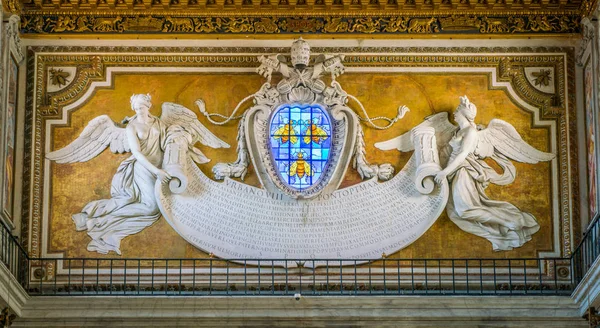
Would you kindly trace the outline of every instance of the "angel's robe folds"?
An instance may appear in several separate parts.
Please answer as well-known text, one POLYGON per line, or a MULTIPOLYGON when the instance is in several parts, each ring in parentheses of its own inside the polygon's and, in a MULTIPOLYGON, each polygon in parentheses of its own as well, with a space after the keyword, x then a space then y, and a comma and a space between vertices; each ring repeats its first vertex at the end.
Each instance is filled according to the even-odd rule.
MULTIPOLYGON (((112 181, 111 190, 111 198, 94 201, 87 204, 80 213, 72 215, 78 231, 86 231, 92 240, 87 246, 88 251, 95 251, 106 255, 111 250, 121 255, 120 243, 123 238, 139 232, 159 219, 160 213, 154 194, 154 188, 156 177, 132 156, 121 163, 112 181)), ((146 140, 139 140, 141 153, 156 167, 161 167, 163 156, 163 143, 165 139, 166 127, 159 119, 155 117, 146 140)))
MULTIPOLYGON (((519 247, 531 239, 532 235, 541 228, 533 215, 522 211, 512 204, 508 202, 489 199, 484 191, 488 183, 499 183, 495 180, 511 180, 510 176, 514 177, 514 167, 511 162, 502 156, 493 158, 504 170, 505 174, 499 176, 495 170, 482 160, 478 159, 474 154, 469 154, 467 158, 449 179, 451 183, 450 200, 447 205, 447 213, 450 219, 463 230, 486 239, 491 242, 494 250, 510 250, 515 247, 519 247)), ((451 161, 456 154, 457 147, 449 160, 451 161)), ((456 147, 460 146, 449 142, 456 147)))

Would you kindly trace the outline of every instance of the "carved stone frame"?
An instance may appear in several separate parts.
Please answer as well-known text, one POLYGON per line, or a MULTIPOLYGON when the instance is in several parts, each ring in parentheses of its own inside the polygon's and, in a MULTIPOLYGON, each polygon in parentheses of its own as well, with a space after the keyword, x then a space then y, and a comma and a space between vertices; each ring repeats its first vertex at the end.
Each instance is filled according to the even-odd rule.
MULTIPOLYGON (((557 181, 556 203, 559 220, 554 222, 559 242, 554 252, 563 256, 570 255, 573 243, 573 229, 578 229, 579 203, 578 184, 576 166, 570 163, 577 163, 577 138, 574 94, 565 90, 575 90, 573 72, 570 68, 574 66, 574 48, 523 48, 393 48, 313 48, 313 52, 347 53, 345 64, 348 72, 372 67, 387 68, 417 67, 442 69, 466 67, 484 68, 489 72, 490 88, 499 89, 513 88, 515 96, 521 98, 528 106, 539 108, 538 114, 540 118, 553 121, 556 125, 557 181), (555 69, 556 95, 545 94, 532 87, 525 77, 525 67, 540 67, 539 56, 544 56, 543 65, 555 69)), ((25 139, 25 151, 23 189, 23 239, 33 257, 45 256, 42 243, 49 242, 42 234, 43 204, 44 158, 44 138, 47 120, 60 118, 63 114, 63 108, 76 102, 78 96, 89 90, 92 83, 110 79, 107 67, 233 67, 248 70, 257 67, 256 54, 285 53, 289 48, 182 48, 177 48, 178 54, 171 54, 172 48, 135 48, 131 47, 113 48, 72 47, 66 48, 36 47, 28 49, 28 84, 25 119, 25 131, 32 131, 25 139), (46 89, 48 66, 77 66, 73 80, 65 89, 49 94, 46 89), (143 55, 153 52, 153 56, 143 55)), ((51 276, 53 272, 51 262, 45 270, 51 276)))
MULTIPOLYGON (((290 189, 285 182, 283 182, 283 188, 291 190, 287 192, 300 198, 312 198, 322 191, 327 183, 331 180, 333 172, 339 163, 339 157, 333 151, 321 176, 318 181, 304 191, 298 192, 290 189)), ((326 105, 319 103, 304 104, 296 103, 281 103, 272 107, 268 115, 268 119, 264 122, 268 125, 274 114, 282 107, 287 106, 294 107, 292 106, 305 107, 317 106, 322 110, 328 114, 331 119, 331 124, 332 130, 331 135, 332 139, 335 135, 336 127, 339 123, 333 116, 330 110, 326 105)), ((272 161, 275 157, 270 148, 268 154, 264 159, 263 167, 270 178, 275 185, 280 185, 282 182, 275 167, 277 165, 272 161)), ((256 131, 255 138, 261 138, 258 142, 262 142, 268 145, 269 136, 268 129, 261 128, 262 133, 256 131), (264 131, 268 134, 263 135, 264 131)), ((254 161, 254 167, 258 169, 257 161, 260 155, 255 153, 255 151, 251 151, 251 157, 254 161)), ((268 187, 272 184, 263 182, 264 187, 268 187)), ((254 150, 252 144, 248 143, 249 149, 254 150)), ((253 124, 261 124, 258 118, 253 124)), ((259 173, 259 178, 263 175, 259 173)), ((346 139, 344 134, 344 139, 346 139)))
MULTIPOLYGON (((341 183, 349 164, 353 152, 356 133, 354 126, 358 125, 358 120, 352 111, 344 106, 331 106, 325 103, 324 96, 304 87, 294 88, 288 95, 278 95, 275 102, 268 104, 260 104, 249 109, 245 122, 247 148, 262 185, 270 192, 283 192, 292 198, 303 199, 309 199, 315 197, 324 191, 330 193, 337 189, 341 183), (269 144, 269 130, 268 126, 274 114, 280 107, 287 106, 317 106, 327 113, 331 121, 331 136, 332 141, 331 154, 319 180, 309 188, 299 191, 287 185, 279 176, 269 144)), ((267 88, 274 93, 275 88, 267 88)))

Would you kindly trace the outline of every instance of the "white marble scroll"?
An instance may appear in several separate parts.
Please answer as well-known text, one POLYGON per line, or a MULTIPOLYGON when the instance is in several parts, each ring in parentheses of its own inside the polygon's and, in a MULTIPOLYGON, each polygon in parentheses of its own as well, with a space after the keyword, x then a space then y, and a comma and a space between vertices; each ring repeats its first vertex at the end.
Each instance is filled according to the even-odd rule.
POLYGON ((381 183, 373 179, 327 194, 323 194, 310 201, 293 200, 282 194, 273 193, 229 179, 219 183, 210 179, 195 165, 187 165, 189 183, 186 191, 179 194, 170 193, 168 185, 157 183, 156 194, 162 214, 172 227, 191 244, 218 257, 230 259, 374 259, 381 257, 383 253, 391 254, 411 244, 430 228, 445 208, 448 196, 448 184, 444 183, 429 194, 423 194, 416 189, 415 178, 416 165, 414 155, 402 170, 391 180, 381 183))

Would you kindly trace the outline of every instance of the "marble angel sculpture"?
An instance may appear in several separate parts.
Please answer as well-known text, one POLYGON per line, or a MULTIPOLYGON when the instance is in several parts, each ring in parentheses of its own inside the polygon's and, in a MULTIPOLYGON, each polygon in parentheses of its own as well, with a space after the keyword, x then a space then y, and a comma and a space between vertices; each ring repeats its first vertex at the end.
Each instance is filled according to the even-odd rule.
POLYGON ((197 142, 215 148, 229 148, 228 144, 218 138, 199 122, 195 114, 183 106, 172 103, 163 103, 161 117, 154 116, 149 112, 152 105, 150 95, 134 94, 129 101, 136 115, 123 121, 127 124, 125 128, 119 127, 105 114, 90 121, 78 138, 62 149, 51 152, 46 155, 48 159, 61 163, 87 162, 108 148, 114 153, 131 152, 132 156, 122 162, 112 180, 111 191, 111 198, 93 201, 87 204, 80 213, 72 215, 77 231, 86 231, 92 239, 86 250, 106 254, 113 251, 120 255, 120 243, 123 238, 137 233, 154 223, 161 216, 154 192, 156 182, 166 183, 174 177, 162 168, 165 151, 169 144, 183 137, 186 141, 187 154, 197 163, 205 163, 210 160, 199 150, 193 146, 197 142))
MULTIPOLYGON (((484 191, 489 184, 504 185, 512 183, 516 177, 516 170, 511 160, 533 164, 554 159, 555 155, 537 150, 525 142, 511 124, 499 119, 492 119, 487 127, 474 123, 478 108, 465 96, 460 98, 460 103, 454 112, 454 119, 458 126, 451 124, 447 118, 447 113, 439 113, 428 118, 419 126, 429 126, 435 129, 441 165, 443 169, 436 174, 434 180, 438 184, 447 179, 451 186, 450 195, 446 208, 449 218, 462 230, 484 238, 491 242, 494 250, 510 250, 515 247, 519 247, 530 240, 540 227, 536 219, 532 214, 524 212, 509 202, 490 199, 484 191), (502 170, 501 174, 483 160, 487 158, 495 161, 502 170)), ((405 139, 401 136, 375 145, 382 150, 396 148, 402 151, 410 150, 405 139)))

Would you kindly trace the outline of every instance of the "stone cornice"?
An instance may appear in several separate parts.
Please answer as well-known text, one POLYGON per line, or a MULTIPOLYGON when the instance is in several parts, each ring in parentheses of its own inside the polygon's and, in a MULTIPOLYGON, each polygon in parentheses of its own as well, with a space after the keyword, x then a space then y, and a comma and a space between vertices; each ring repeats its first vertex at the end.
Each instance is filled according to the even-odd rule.
POLYGON ((405 327, 426 326, 465 327, 476 327, 492 322, 501 322, 508 327, 587 327, 587 323, 579 316, 578 307, 569 297, 550 296, 546 297, 511 297, 507 296, 489 297, 450 297, 438 296, 418 297, 404 296, 392 297, 304 296, 297 301, 292 297, 123 297, 116 296, 104 297, 81 297, 34 297, 29 301, 17 322, 24 326, 62 327, 68 325, 86 325, 110 324, 147 326, 210 327, 255 326, 287 327, 300 325, 319 326, 324 324, 345 326, 366 325, 405 327))
POLYGON ((23 308, 30 297, 13 275, 7 268, 4 263, 0 263, 0 297, 3 302, 15 313, 20 316, 23 308))
POLYGON ((572 298, 579 306, 580 315, 583 315, 587 311, 589 307, 600 307, 600 258, 597 258, 592 265, 573 293, 572 298))

